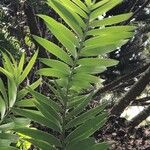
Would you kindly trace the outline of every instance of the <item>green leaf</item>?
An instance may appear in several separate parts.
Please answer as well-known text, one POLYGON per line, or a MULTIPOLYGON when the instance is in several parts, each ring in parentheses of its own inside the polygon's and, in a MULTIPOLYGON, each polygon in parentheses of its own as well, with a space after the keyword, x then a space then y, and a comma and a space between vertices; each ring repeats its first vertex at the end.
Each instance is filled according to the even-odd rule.
POLYGON ((79 41, 74 33, 67 28, 67 27, 60 23, 56 21, 52 18, 48 16, 44 15, 37 15, 44 20, 49 26, 48 26, 52 31, 52 33, 55 29, 60 35, 58 36, 62 36, 61 35, 66 39, 67 38, 71 43, 72 41, 72 45, 73 43, 77 48, 79 45, 79 41))
MULTIPOLYGON (((23 88, 25 89, 20 90, 17 95, 17 101, 21 100, 23 98, 27 95, 29 91, 28 92, 27 88, 23 88)), ((27 86, 27 87, 32 89, 33 90, 37 88, 42 82, 42 80, 40 77, 39 79, 30 85, 27 86)))
POLYGON ((92 119, 90 119, 85 122, 80 126, 78 127, 72 132, 67 136, 66 141, 67 143, 75 141, 79 141, 87 138, 90 136, 97 130, 104 125, 105 121, 105 119, 107 115, 108 114, 105 113, 101 114, 97 116, 92 119))
POLYGON ((106 67, 104 66, 77 66, 79 67, 75 68, 75 73, 82 73, 83 72, 89 74, 96 74, 104 72, 106 69, 106 67))
POLYGON ((80 81, 85 80, 90 83, 98 83, 99 81, 99 77, 98 77, 91 75, 83 73, 77 73, 79 74, 74 74, 72 78, 72 80, 77 80, 75 81, 79 80, 80 81))
POLYGON ((92 10, 96 9, 102 6, 111 0, 102 0, 92 5, 92 10))
POLYGON ((112 34, 115 34, 119 37, 121 37, 122 34, 127 32, 135 30, 135 26, 116 26, 112 27, 108 27, 101 29, 94 29, 87 32, 87 35, 91 35, 96 36, 94 35, 104 36, 112 34))
POLYGON ((38 55, 38 51, 36 52, 35 53, 31 59, 30 60, 23 72, 20 76, 18 80, 19 80, 18 83, 18 84, 22 82, 27 76, 33 67, 34 64, 38 55))
POLYGON ((67 73, 65 74, 70 74, 71 70, 70 72, 70 67, 66 64, 60 61, 56 60, 43 58, 44 59, 40 59, 41 62, 50 67, 54 68, 58 70, 62 70, 63 67, 63 72, 67 73))
POLYGON ((0 142, 0 146, 3 147, 9 147, 11 143, 11 141, 9 140, 1 139, 0 142))
POLYGON ((37 140, 44 141, 50 144, 51 145, 59 146, 60 148, 61 144, 60 141, 55 137, 52 135, 42 131, 34 129, 24 128, 19 128, 14 130, 14 131, 18 132, 24 135, 28 136, 37 140))
POLYGON ((85 0, 85 2, 88 7, 92 6, 93 3, 92 0, 85 0))
POLYGON ((70 128, 75 127, 78 125, 83 123, 87 120, 95 117, 95 115, 96 115, 103 111, 106 106, 106 103, 104 106, 104 103, 101 107, 101 105, 94 108, 88 111, 73 119, 69 122, 67 123, 65 127, 66 129, 70 128))
POLYGON ((37 108, 41 108, 41 110, 45 111, 44 110, 44 108, 47 112, 48 110, 49 115, 53 115, 51 116, 56 118, 56 121, 60 121, 61 123, 61 118, 59 114, 60 110, 61 110, 58 104, 51 100, 46 98, 46 97, 40 94, 34 93, 33 92, 31 93, 35 96, 36 100, 36 101, 41 105, 37 108), (43 106, 43 109, 40 107, 41 106, 43 106), (39 97, 36 96, 40 95, 39 96, 39 97), (41 99, 42 98, 44 99, 41 99))
POLYGON ((117 24, 124 21, 129 19, 133 14, 134 13, 126 13, 124 14, 119 15, 108 17, 110 18, 105 18, 101 20, 97 20, 90 22, 90 26, 93 27, 105 26, 110 25, 117 24))
POLYGON ((121 0, 110 0, 112 1, 108 0, 110 1, 107 0, 108 2, 101 6, 96 9, 91 13, 90 18, 91 21, 95 19, 99 16, 102 15, 110 10, 117 5, 123 1, 121 0))
POLYGON ((17 141, 19 137, 17 135, 8 133, 0 133, 0 141, 2 139, 11 141, 12 142, 16 142, 17 141))
POLYGON ((6 110, 6 106, 5 102, 1 96, 0 97, 0 108, 1 120, 3 120, 6 110))
POLYGON ((9 80, 8 78, 8 89, 9 103, 9 107, 13 107, 14 103, 16 102, 17 92, 17 87, 15 81, 12 79, 9 80))
POLYGON ((15 124, 14 126, 14 122, 10 122, 8 123, 7 123, 0 125, 0 130, 2 131, 6 131, 11 129, 14 128, 15 124))
POLYGON ((30 119, 46 126, 56 131, 60 132, 60 128, 59 128, 52 122, 48 119, 41 115, 40 112, 36 111, 23 109, 15 108, 14 107, 13 111, 18 114, 22 116, 26 117, 30 119))
POLYGON ((52 77, 61 78, 67 77, 70 75, 62 70, 51 68, 43 68, 39 70, 38 69, 37 74, 44 76, 52 77))
POLYGON ((88 95, 85 95, 85 97, 81 103, 75 108, 70 112, 69 113, 66 117, 66 121, 67 120, 75 116, 76 116, 81 113, 91 100, 93 95, 93 92, 88 95))
POLYGON ((57 149, 53 147, 53 146, 46 142, 35 139, 27 139, 25 140, 33 144, 42 150, 55 150, 57 149))
POLYGON ((29 119, 25 118, 21 118, 17 117, 18 118, 5 119, 5 124, 4 122, 1 126, 0 124, 0 130, 3 131, 7 131, 12 129, 24 127, 29 126, 31 121, 29 119))
POLYGON ((52 122, 59 128, 61 128, 61 127, 60 123, 61 119, 57 113, 50 107, 41 102, 40 103, 36 102, 34 102, 36 106, 43 115, 44 116, 52 122))
POLYGON ((113 66, 118 64, 118 61, 112 59, 108 59, 96 58, 84 58, 80 59, 77 63, 80 65, 87 66, 103 66, 108 67, 113 66))
POLYGON ((104 35, 96 36, 85 41, 84 45, 87 46, 95 45, 108 44, 112 44, 118 42, 119 44, 119 42, 130 38, 133 37, 134 33, 132 32, 122 32, 122 34, 118 35, 120 34, 110 34, 106 35, 108 34, 104 35))
POLYGON ((112 27, 108 27, 101 29, 94 29, 87 32, 87 35, 95 35, 93 36, 97 35, 102 36, 114 34, 118 34, 116 35, 120 37, 123 33, 135 30, 137 28, 134 26, 114 26, 112 27))
POLYGON ((92 86, 89 81, 84 80, 83 82, 83 79, 76 79, 78 80, 75 79, 70 82, 71 87, 70 85, 71 88, 70 89, 77 92, 81 92, 83 89, 87 89, 91 87, 92 87, 92 86))
POLYGON ((80 55, 83 56, 96 56, 104 54, 111 52, 115 50, 119 47, 123 45, 125 42, 119 42, 121 43, 117 42, 118 44, 113 43, 115 44, 111 44, 101 45, 103 46, 99 45, 98 46, 96 45, 88 46, 83 48, 81 51, 80 55))
POLYGON ((69 101, 67 104, 68 108, 74 108, 85 100, 86 96, 84 95, 80 95, 82 96, 74 96, 74 97, 69 99, 68 101, 69 101))
POLYGON ((29 99, 24 99, 15 103, 16 106, 21 107, 35 107, 34 100, 34 98, 27 98, 29 99))
POLYGON ((8 71, 5 69, 1 67, 0 68, 0 72, 1 72, 5 75, 10 79, 14 78, 13 77, 13 74, 8 71))
POLYGON ((39 93, 29 88, 28 90, 30 91, 30 92, 39 103, 42 102, 51 107, 57 112, 61 112, 62 110, 58 103, 50 99, 42 94, 39 93))
POLYGON ((53 43, 43 38, 37 36, 33 36, 34 39, 42 46, 48 51, 57 57, 61 60, 65 62, 70 65, 73 65, 73 60, 71 58, 64 50, 53 43))
POLYGON ((0 150, 20 150, 14 147, 6 147, 0 146, 0 150))
POLYGON ((90 12, 89 11, 85 4, 80 0, 72 0, 72 1, 86 12, 90 12))
POLYGON ((0 91, 7 106, 8 106, 8 98, 4 84, 1 78, 0 79, 0 91))
POLYGON ((63 4, 64 2, 64 6, 65 5, 71 9, 73 11, 84 18, 86 18, 87 20, 88 17, 84 10, 83 10, 78 6, 74 3, 69 0, 64 0, 66 1, 62 0, 61 1, 63 4))
POLYGON ((109 145, 105 142, 101 143, 94 144, 90 150, 101 150, 99 149, 104 150, 108 150, 109 149, 109 145))
POLYGON ((16 118, 10 119, 10 121, 13 121, 15 126, 13 127, 15 128, 19 128, 29 126, 31 122, 31 120, 27 118, 18 117, 16 118))
POLYGON ((18 65, 18 76, 21 75, 22 71, 23 73, 23 68, 25 61, 25 53, 23 52, 18 65))
POLYGON ((78 17, 76 16, 80 17, 70 9, 63 6, 59 1, 53 0, 48 0, 48 5, 54 9, 63 19, 78 35, 80 37, 82 37, 82 33, 83 34, 76 17, 78 17))
POLYGON ((49 83, 45 82, 44 82, 52 92, 56 97, 58 101, 59 100, 61 102, 63 102, 63 100, 61 96, 61 94, 57 88, 53 87, 54 86, 49 83))
POLYGON ((2 53, 3 57, 3 64, 6 70, 13 74, 14 73, 14 69, 13 65, 8 56, 4 53, 2 53))
POLYGON ((42 15, 38 15, 47 23, 47 26, 52 33, 62 44, 71 54, 75 59, 77 57, 76 46, 79 46, 79 41, 78 43, 77 39, 73 33, 63 25, 57 22, 53 19, 47 16, 42 15))
POLYGON ((91 150, 91 148, 94 144, 95 143, 95 139, 93 138, 88 138, 81 141, 68 143, 70 144, 66 146, 68 147, 65 149, 70 150, 78 150, 76 149, 80 150, 78 149, 85 150, 91 150))

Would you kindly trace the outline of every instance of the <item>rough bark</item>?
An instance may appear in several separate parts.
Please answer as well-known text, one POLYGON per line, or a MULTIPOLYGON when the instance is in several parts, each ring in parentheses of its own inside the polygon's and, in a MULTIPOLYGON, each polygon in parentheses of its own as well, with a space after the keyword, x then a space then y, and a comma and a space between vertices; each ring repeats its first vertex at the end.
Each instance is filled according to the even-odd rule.
POLYGON ((107 85, 102 88, 98 89, 94 96, 95 97, 96 97, 103 93, 111 90, 112 89, 113 89, 120 84, 120 83, 125 82, 137 76, 145 71, 150 65, 150 64, 148 64, 140 68, 138 68, 138 69, 134 71, 129 74, 123 76, 107 85))
POLYGON ((145 88, 150 81, 150 65, 148 68, 140 78, 131 88, 119 101, 112 109, 111 112, 112 115, 116 115, 120 116, 127 106, 129 106, 129 105, 132 101, 136 99, 136 97, 140 95, 141 93, 145 88))
POLYGON ((150 105, 142 111, 129 122, 129 126, 133 127, 137 126, 148 117, 150 116, 150 105))
MULTIPOLYGON (((125 24, 129 24, 131 20, 145 8, 150 2, 150 0, 148 0, 144 2, 142 6, 138 8, 128 20, 123 23, 125 26, 125 24)), ((132 12, 132 9, 131 10, 132 12)))
POLYGON ((150 100, 150 96, 149 96, 147 97, 146 97, 134 100, 131 104, 133 106, 142 106, 149 105, 150 101, 149 103, 150 100))
MULTIPOLYGON (((42 35, 39 28, 38 29, 38 24, 36 19, 34 11, 30 5, 29 6, 28 2, 25 2, 24 5, 24 11, 27 18, 27 22, 30 30, 30 33, 33 35, 42 36, 42 35)), ((36 48, 39 48, 39 57, 47 57, 47 54, 44 48, 35 41, 34 41, 36 45, 36 48)))

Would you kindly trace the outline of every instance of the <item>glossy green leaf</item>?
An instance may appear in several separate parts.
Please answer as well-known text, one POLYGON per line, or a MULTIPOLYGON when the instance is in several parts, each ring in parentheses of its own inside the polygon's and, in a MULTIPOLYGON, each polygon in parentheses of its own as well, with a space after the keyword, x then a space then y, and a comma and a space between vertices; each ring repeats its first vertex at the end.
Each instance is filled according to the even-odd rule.
POLYGON ((102 6, 111 0, 102 0, 92 5, 92 10, 96 9, 102 6))
POLYGON ((14 103, 16 102, 17 92, 17 87, 15 82, 12 78, 12 80, 8 80, 8 91, 9 103, 9 107, 13 107, 14 103))
POLYGON ((104 125, 105 121, 104 121, 107 115, 108 114, 103 113, 105 114, 101 114, 92 119, 87 120, 85 123, 78 127, 72 132, 67 136, 66 141, 68 143, 74 141, 78 141, 88 138, 90 136, 97 130, 104 125))
POLYGON ((73 62, 71 58, 64 50, 53 43, 43 38, 37 36, 33 36, 36 41, 41 45, 48 51, 57 57, 61 60, 65 62, 70 65, 73 65, 73 62))
POLYGON ((84 11, 78 6, 74 3, 69 0, 64 0, 66 1, 62 0, 61 1, 63 2, 61 3, 65 3, 63 4, 67 6, 65 7, 70 7, 68 8, 73 9, 71 10, 83 17, 86 18, 88 17, 86 13, 84 12, 86 11, 84 11))
MULTIPOLYGON (((23 98, 27 95, 29 91, 25 88, 21 90, 20 90, 17 95, 17 101, 23 98)), ((30 85, 27 86, 27 87, 32 89, 33 90, 37 88, 42 82, 42 80, 40 77, 39 79, 30 85)))
POLYGON ((3 82, 1 78, 0 79, 0 91, 7 106, 8 106, 8 95, 7 95, 5 87, 3 82))
POLYGON ((108 149, 110 146, 105 142, 101 143, 94 144, 90 150, 108 150, 108 149))
POLYGON ((0 97, 0 111, 1 117, 0 115, 1 119, 2 120, 5 114, 6 110, 6 106, 5 102, 1 96, 0 97))
POLYGON ((80 45, 79 44, 79 42, 78 42, 76 37, 75 36, 71 31, 69 33, 69 29, 68 29, 63 25, 60 23, 59 23, 53 19, 47 16, 43 15, 39 15, 41 19, 42 18, 46 23, 48 28, 52 33, 62 44, 71 54, 75 59, 77 57, 76 46, 80 45))
POLYGON ((65 73, 68 74, 72 71, 70 71, 70 67, 66 64, 60 61, 52 59, 48 59, 44 58, 39 60, 41 61, 41 62, 50 67, 54 68, 58 70, 62 70, 63 67, 63 72, 67 72, 65 73))
POLYGON ((123 40, 129 39, 129 38, 133 37, 134 33, 132 32, 122 32, 122 34, 118 35, 120 34, 116 35, 118 34, 110 34, 106 35, 108 34, 104 35, 96 36, 90 39, 86 40, 84 44, 85 46, 98 45, 102 43, 105 44, 112 44, 118 42, 118 43, 123 40))
POLYGON ((62 70, 51 68, 43 68, 39 70, 38 69, 37 74, 44 76, 53 77, 59 78, 63 78, 68 76, 70 75, 62 70))
POLYGON ((53 146, 48 143, 47 142, 35 139, 27 139, 25 140, 33 144, 42 150, 57 150, 57 149, 53 147, 53 146))
POLYGON ((123 1, 121 0, 113 0, 109 1, 103 5, 99 7, 92 12, 90 16, 90 19, 91 21, 95 19, 99 16, 104 14, 105 13, 110 10, 117 5, 123 1))
POLYGON ((90 12, 89 11, 85 4, 80 0, 72 0, 72 1, 86 12, 90 12))
POLYGON ((75 81, 80 80, 78 81, 86 80, 87 82, 94 83, 98 83, 99 82, 99 78, 92 75, 87 74, 83 73, 77 73, 79 74, 74 74, 72 78, 72 80, 77 80, 75 81))
POLYGON ((80 150, 78 149, 85 150, 83 149, 87 150, 91 150, 91 148, 94 144, 95 143, 95 139, 93 138, 88 138, 81 141, 68 143, 70 144, 66 146, 68 147, 65 149, 70 150, 78 150, 76 149, 80 150))
POLYGON ((90 26, 93 27, 97 27, 110 25, 117 24, 126 20, 130 18, 133 14, 131 13, 126 13, 124 14, 113 16, 106 18, 105 18, 101 20, 97 20, 90 22, 90 26))
POLYGON ((58 114, 50 107, 41 102, 40 103, 36 102, 34 102, 36 106, 43 115, 44 116, 52 122, 59 128, 61 128, 60 123, 60 118, 58 114))
POLYGON ((80 92, 85 89, 91 88, 92 86, 89 81, 84 80, 83 82, 83 79, 75 79, 71 81, 70 84, 72 85, 70 89, 77 92, 80 92))
POLYGON ((96 74, 104 72, 106 69, 106 67, 104 66, 78 66, 75 70, 76 73, 82 73, 82 72, 90 74, 96 74))
POLYGON ((88 7, 92 6, 93 2, 92 0, 85 0, 85 2, 88 7))
POLYGON ((118 64, 118 61, 112 59, 108 59, 94 58, 83 58, 79 60, 78 63, 79 64, 85 66, 103 66, 108 67, 113 66, 118 64))
POLYGON ((68 104, 67 104, 69 108, 74 108, 81 103, 86 99, 86 96, 84 95, 80 95, 82 96, 74 96, 74 97, 69 99, 68 102, 68 104))
POLYGON ((0 146, 0 150, 20 150, 14 147, 9 147, 11 146, 7 147, 0 146))
POLYGON ((14 67, 8 56, 4 53, 2 53, 3 58, 3 62, 4 68, 8 71, 13 74, 14 72, 14 67))
POLYGON ((14 78, 13 77, 13 74, 12 74, 8 71, 1 67, 0 68, 0 72, 1 72, 5 75, 10 79, 14 78))
POLYGON ((20 76, 19 79, 18 84, 22 82, 27 76, 33 67, 34 64, 38 55, 38 51, 36 52, 35 53, 30 60, 23 72, 20 76))
POLYGON ((42 131, 34 129, 26 128, 20 128, 13 130, 22 134, 38 140, 44 141, 50 144, 51 145, 61 146, 61 144, 59 140, 55 137, 52 135, 42 131))
POLYGON ((83 33, 82 32, 80 25, 79 27, 79 21, 78 23, 76 16, 78 15, 72 11, 72 10, 68 8, 67 10, 61 3, 61 2, 54 0, 48 0, 48 5, 52 7, 63 19, 78 35, 80 37, 81 37, 83 33))
POLYGON ((61 119, 60 114, 58 114, 58 112, 52 107, 46 104, 41 100, 39 100, 37 99, 39 105, 36 107, 38 108, 42 111, 40 112, 43 112, 43 116, 45 113, 46 116, 44 117, 48 118, 49 115, 49 119, 52 120, 54 120, 57 125, 60 125, 61 119), (45 111, 47 112, 44 112, 45 111), (51 119, 50 118, 51 116, 51 119))
POLYGON ((29 99, 24 99, 19 101, 15 103, 16 106, 21 107, 33 107, 31 108, 35 107, 34 100, 34 98, 27 98, 29 99))
POLYGON ((17 128, 26 127, 30 125, 31 121, 29 118, 17 117, 15 119, 15 116, 12 120, 12 118, 8 121, 12 122, 11 121, 14 123, 14 127, 12 128, 17 128))
POLYGON ((91 100, 93 95, 93 93, 92 93, 88 95, 85 95, 85 97, 83 101, 69 113, 66 117, 67 120, 75 116, 76 116, 81 113, 91 100))
POLYGON ((52 18, 48 16, 44 15, 39 15, 37 16, 41 17, 49 26, 48 25, 49 29, 53 30, 51 31, 55 33, 54 30, 55 30, 66 39, 67 38, 71 43, 72 41, 72 45, 73 43, 77 48, 79 45, 79 41, 74 33, 65 26, 62 24, 56 21, 52 18))
POLYGON ((38 111, 28 110, 24 109, 14 108, 13 111, 18 114, 28 118, 39 123, 44 125, 56 131, 60 132, 60 128, 59 128, 52 122, 48 119, 41 115, 38 111))
POLYGON ((70 122, 69 121, 65 127, 66 129, 70 128, 75 127, 78 125, 83 123, 87 120, 95 117, 95 115, 96 115, 103 111, 106 106, 106 104, 104 105, 101 106, 101 105, 94 108, 82 114, 74 119, 73 118, 70 122))
POLYGON ((58 103, 50 99, 42 94, 35 91, 29 88, 28 90, 30 91, 30 92, 39 103, 42 102, 51 107, 57 112, 61 112, 61 108, 58 103))
POLYGON ((17 135, 8 133, 0 133, 0 141, 2 139, 11 141, 12 142, 16 142, 17 141, 19 137, 17 135))
POLYGON ((18 67, 18 75, 20 75, 23 71, 23 69, 25 61, 25 53, 22 53, 22 55, 19 62, 18 67))
POLYGON ((114 44, 116 43, 112 44, 101 45, 103 46, 99 45, 98 46, 96 45, 88 46, 83 48, 81 51, 80 55, 83 56, 96 56, 105 54, 111 52, 115 50, 124 44, 124 42, 119 42, 121 43, 117 42, 118 43, 120 44, 114 44))
POLYGON ((87 35, 96 35, 103 36, 113 34, 117 34, 117 36, 121 36, 121 34, 124 34, 122 33, 127 32, 135 30, 135 26, 116 26, 112 27, 108 27, 101 29, 94 29, 87 32, 87 35))

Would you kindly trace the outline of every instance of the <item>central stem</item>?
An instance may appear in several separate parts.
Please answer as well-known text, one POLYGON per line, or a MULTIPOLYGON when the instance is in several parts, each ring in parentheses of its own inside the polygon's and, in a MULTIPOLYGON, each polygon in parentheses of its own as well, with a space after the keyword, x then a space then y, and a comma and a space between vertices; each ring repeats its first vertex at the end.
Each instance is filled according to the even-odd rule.
POLYGON ((78 47, 77 56, 77 57, 74 61, 74 63, 71 69, 71 72, 69 77, 68 78, 68 82, 67 84, 65 97, 66 99, 65 98, 63 107, 62 120, 63 120, 62 127, 62 150, 66 150, 65 136, 66 132, 65 128, 66 122, 66 116, 67 108, 68 96, 70 87, 70 83, 72 79, 74 72, 74 70, 77 65, 77 60, 78 62, 80 52, 84 45, 83 44, 86 38, 86 32, 87 32, 89 28, 90 14, 91 13, 89 10, 88 17, 85 21, 86 25, 85 29, 83 31, 83 35, 80 41, 80 46, 78 47))

